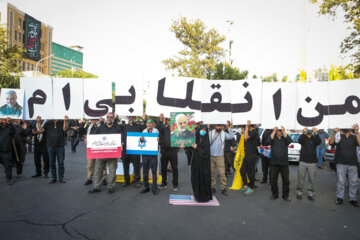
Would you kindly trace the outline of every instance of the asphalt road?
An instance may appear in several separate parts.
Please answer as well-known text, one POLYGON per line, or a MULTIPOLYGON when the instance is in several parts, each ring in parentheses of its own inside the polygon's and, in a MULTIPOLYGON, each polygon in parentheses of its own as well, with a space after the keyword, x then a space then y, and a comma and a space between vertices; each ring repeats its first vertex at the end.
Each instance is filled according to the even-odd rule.
MULTIPOLYGON (((342 206, 334 205, 335 197, 336 181, 334 172, 328 169, 319 170, 317 174, 317 199, 313 202, 306 199, 300 200, 295 199, 295 190, 297 175, 297 165, 290 165, 291 203, 280 199, 270 201, 270 186, 257 183, 258 187, 253 195, 246 196, 236 191, 229 190, 229 196, 223 196, 218 190, 216 196, 222 206, 215 207, 169 206, 169 196, 172 192, 170 188, 163 190, 156 196, 151 193, 142 194, 132 185, 124 189, 119 183, 115 193, 110 196, 105 189, 100 193, 89 195, 88 190, 93 186, 83 186, 86 179, 86 157, 85 144, 81 142, 77 153, 71 153, 69 143, 66 147, 65 170, 66 183, 48 184, 49 179, 41 178, 30 178, 35 172, 32 154, 27 154, 23 176, 11 186, 6 185, 4 171, 0 170, 0 239, 99 239, 255 239, 360 239, 360 209, 352 206, 346 200, 342 206)), ((189 171, 184 152, 179 152, 179 191, 175 194, 192 194, 189 171)), ((260 171, 256 178, 261 178, 260 171)), ((172 177, 170 173, 169 184, 172 177)), ((232 178, 227 182, 232 183, 232 178)))

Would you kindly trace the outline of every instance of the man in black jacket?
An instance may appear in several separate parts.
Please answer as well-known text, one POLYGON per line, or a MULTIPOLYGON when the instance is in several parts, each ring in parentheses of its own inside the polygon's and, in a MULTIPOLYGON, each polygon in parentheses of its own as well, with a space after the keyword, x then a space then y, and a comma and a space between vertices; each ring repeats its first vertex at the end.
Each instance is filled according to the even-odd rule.
POLYGON ((168 119, 164 127, 160 127, 159 132, 159 138, 161 153, 161 165, 162 183, 159 187, 159 189, 163 189, 167 188, 167 168, 169 161, 172 169, 173 177, 172 182, 174 191, 178 191, 178 158, 177 153, 179 149, 176 147, 171 147, 170 131, 170 119, 168 119))
POLYGON ((13 184, 12 177, 12 163, 11 159, 12 141, 15 131, 15 130, 12 124, 10 123, 11 119, 9 117, 6 119, 1 119, 0 128, 0 161, 3 163, 5 170, 7 182, 8 186, 13 184))
POLYGON ((34 136, 34 161, 36 170, 36 174, 32 176, 33 178, 42 176, 41 163, 41 158, 42 156, 43 164, 43 168, 44 176, 45 178, 49 178, 48 173, 49 175, 49 157, 46 146, 46 134, 40 131, 41 128, 44 123, 40 116, 36 116, 36 124, 35 129, 31 130, 34 136))
POLYGON ((279 195, 278 186, 277 182, 279 173, 281 174, 282 182, 282 198, 287 201, 292 201, 289 197, 289 186, 290 184, 289 179, 288 146, 292 141, 292 140, 287 134, 284 127, 281 127, 281 129, 274 127, 273 131, 269 138, 267 139, 266 144, 271 145, 271 158, 270 162, 271 168, 271 188, 272 194, 271 199, 277 199, 279 195))
POLYGON ((23 167, 25 159, 26 147, 26 139, 27 135, 26 133, 27 127, 28 127, 26 122, 21 123, 21 119, 17 119, 13 120, 13 125, 15 129, 14 137, 14 141, 15 145, 13 147, 12 161, 14 162, 16 167, 17 173, 16 177, 19 178, 22 176, 23 167))
POLYGON ((317 166, 317 160, 316 147, 321 143, 321 139, 318 134, 318 130, 315 128, 309 131, 307 127, 303 129, 303 134, 299 137, 298 141, 301 146, 299 163, 298 170, 297 196, 297 199, 302 199, 302 195, 305 181, 306 172, 308 176, 308 199, 314 201, 315 190, 314 186, 315 182, 315 177, 317 166))
MULTIPOLYGON (((271 183, 271 179, 270 158, 264 155, 263 153, 261 156, 262 167, 263 177, 261 182, 259 183, 263 184, 267 183, 268 176, 271 183)), ((265 150, 268 146, 266 143, 267 140, 270 136, 272 132, 272 130, 270 129, 265 129, 263 134, 261 143, 265 150)))
POLYGON ((126 154, 126 145, 127 133, 130 132, 141 132, 147 127, 144 125, 140 125, 135 122, 136 118, 136 117, 132 116, 130 117, 129 118, 129 124, 127 124, 123 125, 121 136, 122 148, 122 160, 124 171, 124 177, 125 181, 123 185, 125 187, 129 185, 130 183, 130 178, 129 171, 130 163, 132 163, 134 167, 134 175, 135 187, 139 188, 141 186, 140 179, 140 155, 136 155, 126 154))

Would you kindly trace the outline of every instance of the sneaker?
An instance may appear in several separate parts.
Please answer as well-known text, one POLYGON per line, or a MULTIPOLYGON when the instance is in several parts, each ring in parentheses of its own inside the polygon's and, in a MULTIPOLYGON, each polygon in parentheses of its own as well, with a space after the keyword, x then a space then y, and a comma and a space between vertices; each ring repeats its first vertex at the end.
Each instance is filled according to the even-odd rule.
POLYGON ((105 178, 102 182, 103 186, 106 186, 108 184, 106 179, 105 178))
POLYGON ((273 200, 277 199, 279 197, 276 195, 272 195, 271 198, 273 200))
POLYGON ((66 183, 66 181, 62 178, 60 178, 59 181, 61 183, 66 183))
POLYGON ((139 182, 138 181, 135 185, 136 188, 140 188, 141 187, 141 183, 139 182))
POLYGON ((308 200, 313 201, 315 200, 314 196, 308 196, 308 200))
POLYGON ((89 194, 101 192, 101 190, 96 188, 94 188, 88 191, 89 194))
POLYGON ((144 188, 139 192, 141 193, 145 193, 150 191, 150 189, 148 188, 144 188))
POLYGON ((337 200, 335 202, 336 205, 342 205, 343 203, 343 199, 339 198, 337 198, 337 200))
POLYGON ((282 198, 284 199, 284 200, 288 202, 291 202, 291 199, 287 196, 286 196, 282 198))
POLYGON ((226 188, 224 188, 221 192, 223 195, 228 196, 228 194, 226 188))
POLYGON ((85 183, 84 185, 89 185, 93 183, 91 179, 90 181, 89 178, 85 183))
POLYGON ((249 187, 248 187, 244 193, 245 195, 249 195, 253 193, 255 191, 253 190, 249 187))
POLYGON ((154 195, 158 195, 159 194, 159 190, 157 189, 153 189, 152 192, 154 195))
POLYGON ((357 201, 355 200, 351 200, 349 203, 356 207, 359 207, 359 205, 357 201))
POLYGON ((114 193, 115 189, 113 187, 108 189, 108 193, 110 194, 114 193))
POLYGON ((12 179, 7 179, 7 184, 9 185, 13 185, 14 183, 12 179))
POLYGON ((31 178, 41 177, 43 175, 39 174, 34 174, 36 175, 31 176, 31 178))
POLYGON ((162 189, 166 189, 167 188, 167 184, 163 183, 157 188, 162 189))
POLYGON ((178 186, 174 186, 173 189, 173 191, 178 191, 178 186))
POLYGON ((50 184, 56 183, 56 179, 51 179, 49 183, 50 184))
POLYGON ((239 191, 239 192, 243 193, 248 189, 243 187, 242 187, 239 191))

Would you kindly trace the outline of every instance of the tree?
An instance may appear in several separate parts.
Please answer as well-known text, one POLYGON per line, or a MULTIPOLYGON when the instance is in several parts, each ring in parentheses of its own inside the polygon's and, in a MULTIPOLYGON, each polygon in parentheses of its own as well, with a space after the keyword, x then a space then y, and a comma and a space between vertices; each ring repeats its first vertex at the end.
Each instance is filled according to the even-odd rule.
POLYGON ((338 8, 343 8, 345 21, 349 25, 352 30, 351 34, 343 40, 340 46, 342 54, 350 54, 352 61, 347 67, 352 69, 355 77, 360 77, 360 1, 356 0, 310 0, 313 4, 319 3, 319 15, 329 15, 334 17, 339 13, 338 8))
POLYGON ((284 76, 281 81, 282 82, 287 82, 288 80, 288 76, 284 76))
POLYGON ((337 67, 333 65, 332 64, 329 73, 329 81, 339 80, 352 79, 354 78, 354 76, 352 72, 346 67, 341 66, 337 67))
POLYGON ((225 63, 225 65, 222 63, 220 63, 216 65, 216 67, 215 72, 210 76, 206 77, 209 79, 218 79, 235 80, 246 79, 248 76, 248 72, 247 70, 241 71, 236 67, 232 67, 229 63, 225 63))
POLYGON ((60 71, 53 75, 54 77, 65 78, 98 78, 98 76, 79 70, 73 71, 69 69, 65 69, 67 70, 60 71))
POLYGON ((262 80, 262 82, 278 82, 277 74, 275 73, 272 74, 272 75, 264 77, 260 77, 262 80))
POLYGON ((173 58, 169 58, 163 61, 166 67, 166 70, 177 70, 178 76, 187 77, 205 78, 210 75, 215 71, 218 60, 223 57, 225 53, 223 48, 218 45, 225 40, 225 36, 221 35, 214 29, 207 30, 207 28, 201 20, 197 19, 194 21, 188 21, 184 16, 178 20, 173 21, 170 30, 174 33, 176 38, 183 44, 185 48, 179 52, 179 56, 173 58))
POLYGON ((20 84, 19 83, 19 79, 21 75, 22 68, 21 61, 23 57, 24 50, 16 46, 9 46, 8 37, 8 32, 6 27, 0 25, 0 88, 19 88, 20 84))

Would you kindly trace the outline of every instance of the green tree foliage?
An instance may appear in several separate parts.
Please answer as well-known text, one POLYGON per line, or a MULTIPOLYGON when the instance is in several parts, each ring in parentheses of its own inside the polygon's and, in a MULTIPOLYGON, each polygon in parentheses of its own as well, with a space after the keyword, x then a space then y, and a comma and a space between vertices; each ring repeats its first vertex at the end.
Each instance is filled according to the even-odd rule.
POLYGON ((337 67, 333 65, 332 64, 329 73, 329 81, 340 80, 353 79, 354 77, 353 73, 348 69, 350 68, 341 66, 337 67))
POLYGON ((222 63, 220 63, 216 65, 216 67, 215 72, 210 76, 208 76, 208 79, 216 79, 237 80, 246 79, 248 76, 248 72, 247 70, 241 71, 236 67, 232 67, 229 63, 225 63, 225 65, 222 63))
POLYGON ((264 77, 259 77, 261 78, 263 82, 278 82, 277 74, 275 73, 272 74, 272 75, 264 77))
POLYGON ((65 78, 98 78, 98 76, 82 71, 79 70, 73 71, 69 69, 65 69, 67 70, 60 71, 53 75, 54 77, 65 78))
POLYGON ((169 58, 163 61, 166 67, 166 70, 177 70, 178 76, 187 77, 205 78, 210 75, 215 71, 218 60, 224 56, 224 49, 219 46, 225 39, 225 36, 221 35, 214 29, 207 30, 207 28, 201 20, 197 19, 194 21, 188 21, 184 16, 178 20, 173 21, 170 30, 174 33, 176 38, 183 44, 185 48, 179 52, 179 56, 173 58, 169 58))
POLYGON ((340 46, 342 54, 350 54, 353 63, 346 66, 354 70, 353 71, 356 78, 360 76, 360 0, 310 0, 310 2, 319 4, 319 15, 325 15, 336 16, 336 14, 339 14, 338 8, 342 9, 344 14, 345 22, 350 25, 352 31, 349 36, 344 39, 340 46))
POLYGON ((21 75, 21 61, 23 56, 24 50, 16 46, 9 46, 8 37, 8 33, 6 27, 0 25, 0 88, 19 88, 19 79, 21 75))
POLYGON ((288 76, 284 76, 281 81, 282 82, 287 82, 288 80, 288 76))

